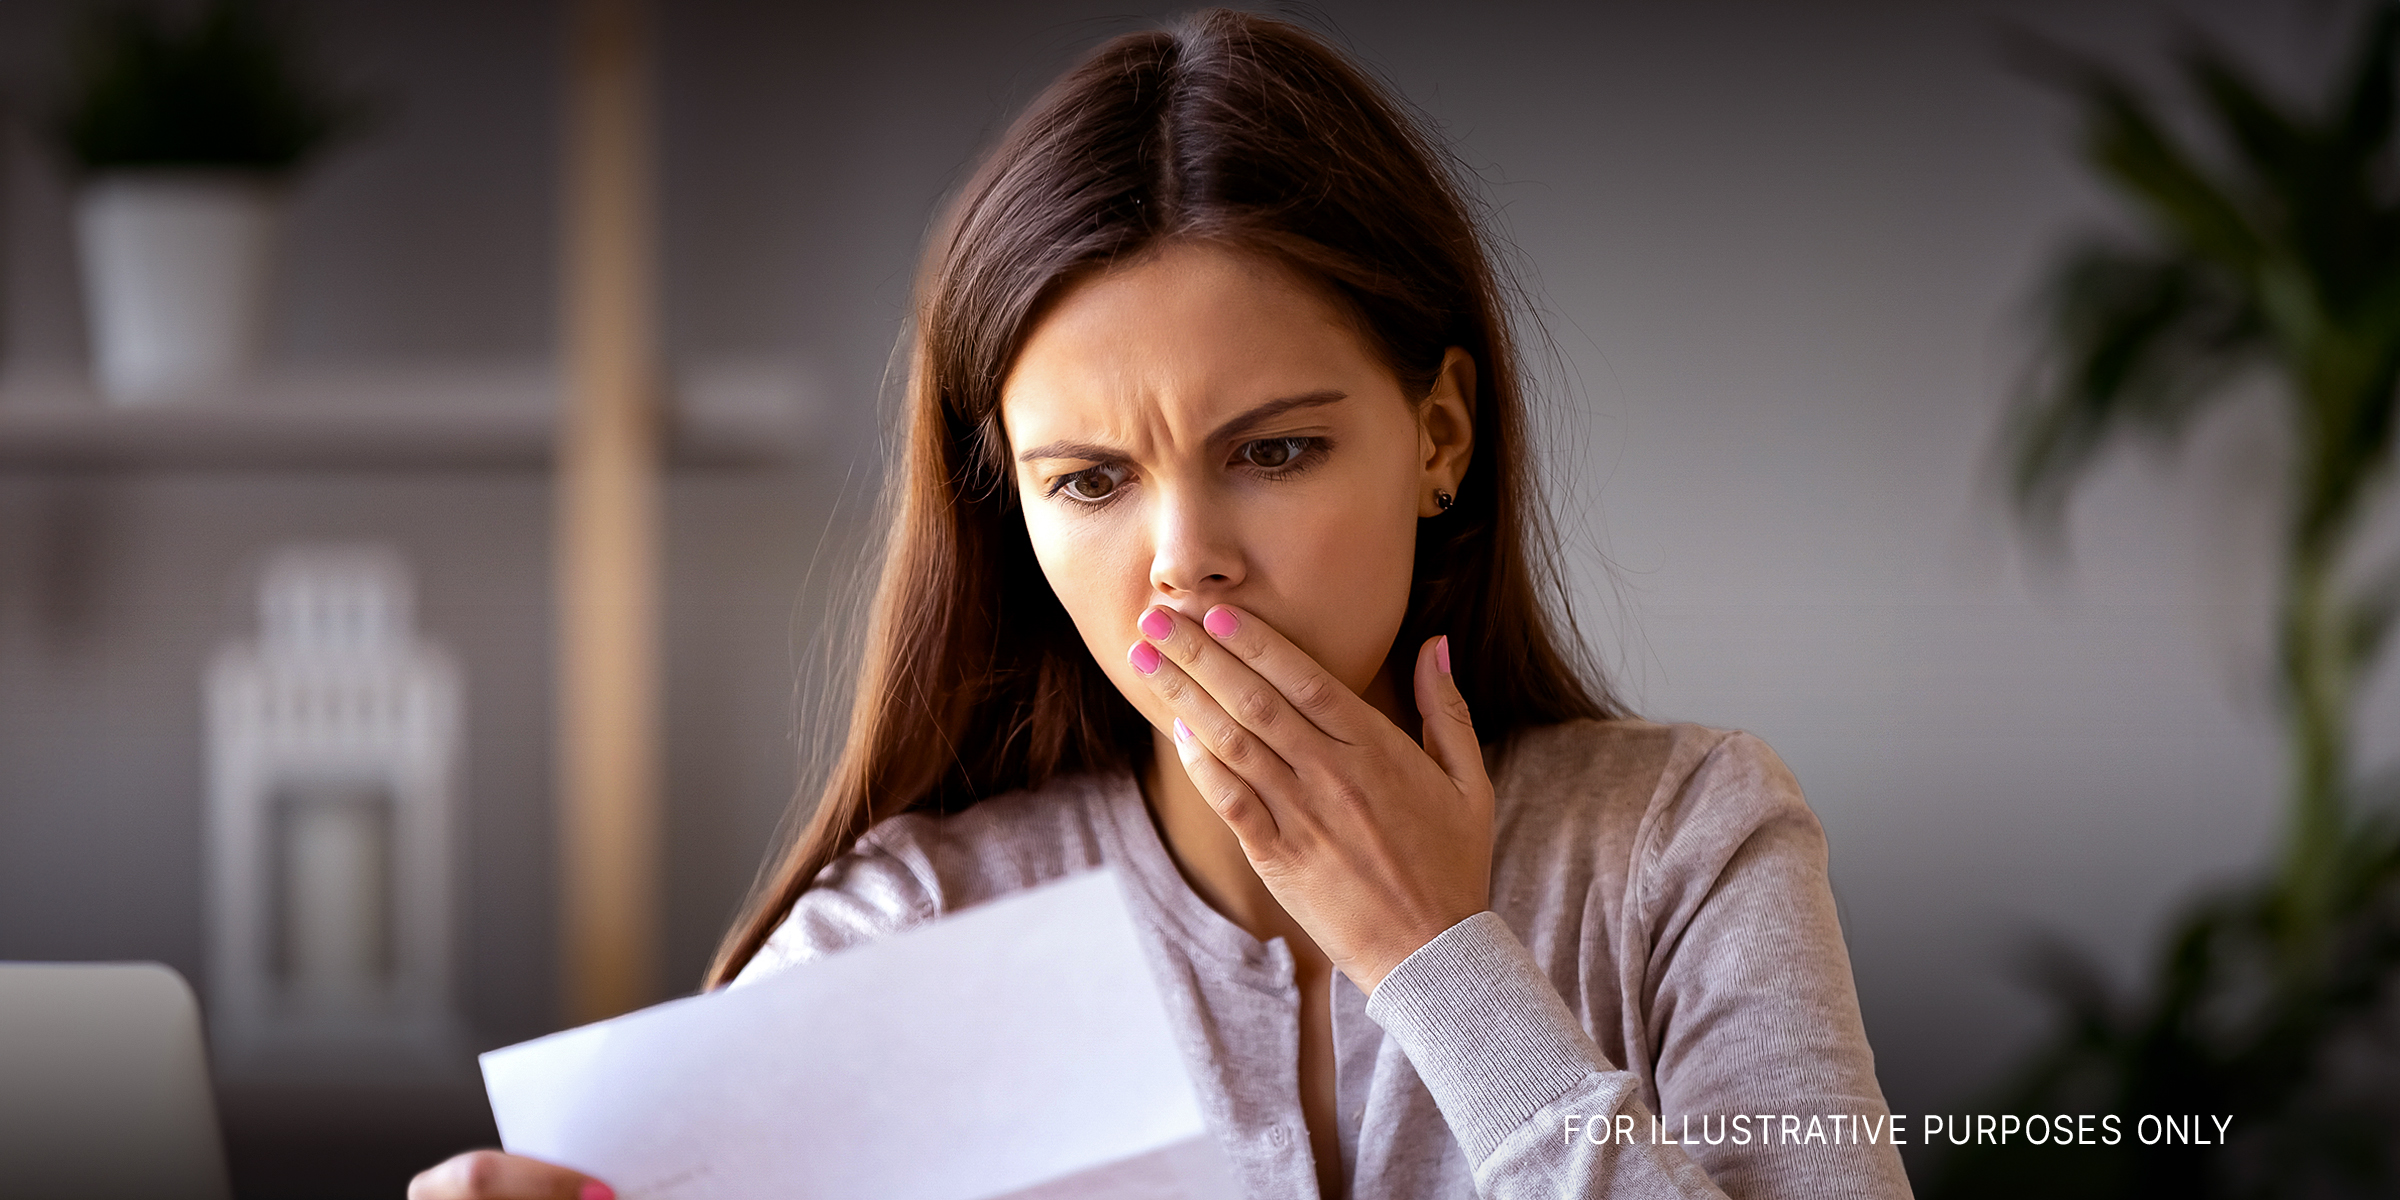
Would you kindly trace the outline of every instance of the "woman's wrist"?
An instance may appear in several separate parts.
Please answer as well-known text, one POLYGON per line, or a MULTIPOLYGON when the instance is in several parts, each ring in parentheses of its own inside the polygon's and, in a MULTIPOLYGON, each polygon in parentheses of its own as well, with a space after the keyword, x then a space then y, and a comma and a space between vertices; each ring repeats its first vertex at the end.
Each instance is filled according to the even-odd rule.
POLYGON ((1410 932, 1400 934, 1349 961, 1338 963, 1344 975, 1370 997, 1391 974, 1447 933, 1479 913, 1469 913, 1451 920, 1419 923, 1412 926, 1410 932))
POLYGON ((1395 966, 1369 995, 1365 1014, 1396 1041, 1431 1094, 1472 1162, 1479 1162, 1539 1110, 1598 1072, 1614 1070, 1518 936, 1498 914, 1484 911, 1459 922, 1395 966))

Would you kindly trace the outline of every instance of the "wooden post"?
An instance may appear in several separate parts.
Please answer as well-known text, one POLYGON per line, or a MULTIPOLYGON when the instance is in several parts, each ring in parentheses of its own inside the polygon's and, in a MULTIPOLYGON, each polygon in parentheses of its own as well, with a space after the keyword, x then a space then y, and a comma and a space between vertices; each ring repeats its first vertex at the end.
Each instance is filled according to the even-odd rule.
POLYGON ((564 1016, 577 1024, 627 1011, 657 999, 660 892, 659 744, 657 690, 659 371, 654 302, 648 36, 642 0, 572 0, 567 86, 561 345, 563 387, 556 482, 557 692, 556 756, 564 1016))

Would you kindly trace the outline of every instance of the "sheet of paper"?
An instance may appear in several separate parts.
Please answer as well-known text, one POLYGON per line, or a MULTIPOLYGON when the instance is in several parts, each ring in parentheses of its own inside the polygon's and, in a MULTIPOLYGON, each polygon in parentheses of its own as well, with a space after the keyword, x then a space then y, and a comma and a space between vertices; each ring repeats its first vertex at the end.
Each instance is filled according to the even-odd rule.
POLYGON ((1085 1197, 1232 1200, 1241 1193, 1208 1130, 1113 871, 1100 871, 1027 891, 890 939, 782 971, 743 988, 693 997, 487 1053, 480 1060, 503 1143, 509 1151, 567 1165, 607 1181, 627 1200, 844 1197, 884 1200, 1081 1200, 1085 1197))

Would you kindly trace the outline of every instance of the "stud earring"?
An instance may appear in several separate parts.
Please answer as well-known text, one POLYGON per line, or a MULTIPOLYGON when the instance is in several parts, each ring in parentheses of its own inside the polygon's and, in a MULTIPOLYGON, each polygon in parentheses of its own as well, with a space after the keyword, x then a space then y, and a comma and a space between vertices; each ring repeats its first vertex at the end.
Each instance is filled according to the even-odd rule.
POLYGON ((1435 501, 1437 506, 1441 511, 1446 512, 1452 507, 1454 500, 1452 494, 1444 490, 1436 489, 1435 494, 1435 501))

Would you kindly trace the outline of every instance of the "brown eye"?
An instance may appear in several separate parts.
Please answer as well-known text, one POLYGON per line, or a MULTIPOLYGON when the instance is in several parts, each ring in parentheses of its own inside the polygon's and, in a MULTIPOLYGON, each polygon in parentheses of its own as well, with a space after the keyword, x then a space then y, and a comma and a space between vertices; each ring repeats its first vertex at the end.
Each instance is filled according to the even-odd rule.
POLYGON ((1299 455, 1301 439, 1294 438, 1259 439, 1245 444, 1242 453, 1243 459, 1252 465, 1270 469, 1286 466, 1299 455))
POLYGON ((1095 467, 1068 476, 1061 482, 1061 488, 1076 500, 1088 502, 1103 500, 1113 493, 1118 485, 1118 481, 1106 467, 1095 467))

